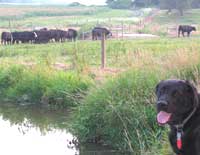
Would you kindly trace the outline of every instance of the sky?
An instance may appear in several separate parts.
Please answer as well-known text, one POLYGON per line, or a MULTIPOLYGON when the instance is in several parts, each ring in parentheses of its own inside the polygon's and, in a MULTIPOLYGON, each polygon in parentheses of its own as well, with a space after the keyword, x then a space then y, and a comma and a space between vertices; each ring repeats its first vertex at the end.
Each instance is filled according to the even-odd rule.
POLYGON ((106 0, 50 0, 51 2, 56 3, 67 3, 78 2, 82 4, 89 5, 104 5, 106 0))

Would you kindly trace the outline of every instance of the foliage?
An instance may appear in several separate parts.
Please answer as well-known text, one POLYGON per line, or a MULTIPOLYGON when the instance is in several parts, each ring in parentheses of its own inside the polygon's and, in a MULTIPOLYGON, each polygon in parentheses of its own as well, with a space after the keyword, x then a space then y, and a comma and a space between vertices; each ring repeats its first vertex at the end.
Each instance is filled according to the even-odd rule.
POLYGON ((170 12, 172 9, 176 9, 181 13, 179 14, 183 15, 183 10, 184 10, 190 7, 190 5, 192 1, 190 0, 161 0, 161 8, 168 9, 170 12))

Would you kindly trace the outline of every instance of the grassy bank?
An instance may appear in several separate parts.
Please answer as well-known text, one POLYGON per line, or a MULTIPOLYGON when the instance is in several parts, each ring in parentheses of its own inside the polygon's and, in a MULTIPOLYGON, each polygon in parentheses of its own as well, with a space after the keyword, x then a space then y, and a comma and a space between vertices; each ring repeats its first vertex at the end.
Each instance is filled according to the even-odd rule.
POLYGON ((36 66, 31 68, 20 65, 11 66, 7 66, 3 65, 5 66, 0 66, 0 97, 1 101, 11 102, 15 103, 24 104, 29 104, 31 103, 49 105, 57 107, 61 107, 74 106, 80 103, 80 99, 85 95, 89 87, 93 82, 86 77, 81 76, 74 72, 69 72, 57 71, 47 67, 40 66, 36 66))
POLYGON ((167 135, 165 137, 165 130, 157 126, 155 119, 156 113, 154 104, 155 100, 154 90, 156 85, 160 80, 168 78, 176 78, 187 79, 198 83, 200 72, 200 54, 198 48, 190 48, 189 46, 183 49, 177 49, 172 52, 164 52, 151 54, 147 52, 142 53, 137 61, 133 62, 134 67, 128 72, 121 74, 117 77, 109 80, 104 84, 91 90, 84 100, 82 105, 77 110, 74 121, 72 124, 72 130, 76 136, 80 139, 81 142, 90 142, 104 144, 108 145, 120 150, 126 151, 130 151, 137 155, 146 154, 160 154, 165 155, 169 154, 168 145, 167 135))

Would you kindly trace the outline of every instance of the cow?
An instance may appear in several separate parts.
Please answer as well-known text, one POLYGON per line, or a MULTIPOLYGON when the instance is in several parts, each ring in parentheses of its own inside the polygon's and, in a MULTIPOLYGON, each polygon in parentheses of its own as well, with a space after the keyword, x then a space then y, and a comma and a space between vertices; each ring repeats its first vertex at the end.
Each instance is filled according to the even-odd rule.
POLYGON ((60 37, 60 41, 63 42, 67 39, 69 35, 68 31, 60 30, 59 29, 60 37))
POLYGON ((68 29, 68 33, 67 38, 71 41, 76 41, 77 35, 78 37, 78 32, 76 30, 72 29, 68 29))
POLYGON ((5 44, 11 44, 12 40, 12 36, 10 32, 2 32, 1 37, 1 44, 7 45, 5 44))
POLYGON ((16 43, 18 44, 19 42, 24 43, 29 43, 29 42, 33 43, 37 37, 37 34, 35 32, 29 31, 25 31, 21 32, 13 32, 11 33, 13 41, 12 39, 12 42, 13 44, 16 43))
POLYGON ((35 39, 35 43, 39 44, 44 43, 48 43, 52 38, 52 32, 49 30, 45 30, 47 31, 41 30, 43 31, 33 31, 37 34, 37 38, 35 39))
POLYGON ((187 25, 179 25, 178 30, 178 37, 180 37, 180 33, 182 33, 182 36, 185 37, 184 33, 187 32, 187 36, 189 37, 191 32, 194 31, 196 31, 196 27, 187 25))
POLYGON ((99 27, 95 27, 94 29, 93 27, 92 34, 92 40, 99 40, 97 39, 102 38, 103 33, 104 34, 106 39, 108 36, 112 36, 112 34, 107 28, 99 27))

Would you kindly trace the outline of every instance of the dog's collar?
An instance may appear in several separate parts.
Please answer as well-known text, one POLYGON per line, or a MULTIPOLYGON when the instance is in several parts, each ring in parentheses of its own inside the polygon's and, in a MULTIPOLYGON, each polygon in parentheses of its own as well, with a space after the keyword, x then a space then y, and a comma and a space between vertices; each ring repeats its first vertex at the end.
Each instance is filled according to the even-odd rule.
POLYGON ((175 125, 174 125, 177 131, 176 134, 176 144, 179 151, 182 149, 182 138, 184 125, 188 122, 195 113, 197 109, 197 107, 195 107, 191 113, 189 115, 181 124, 175 125))
POLYGON ((185 125, 195 113, 197 109, 197 107, 195 107, 191 113, 190 113, 186 119, 185 118, 181 124, 174 125, 174 126, 177 130, 178 131, 179 130, 180 131, 181 129, 182 131, 185 125))

